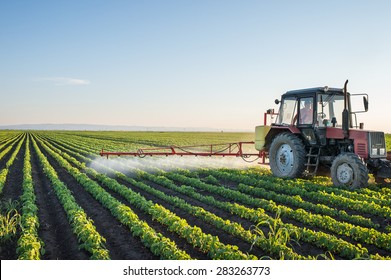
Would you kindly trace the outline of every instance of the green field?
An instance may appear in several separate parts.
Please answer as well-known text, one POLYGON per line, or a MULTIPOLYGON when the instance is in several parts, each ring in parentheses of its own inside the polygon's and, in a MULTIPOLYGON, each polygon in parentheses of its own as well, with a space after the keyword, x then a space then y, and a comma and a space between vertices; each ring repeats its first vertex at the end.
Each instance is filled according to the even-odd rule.
MULTIPOLYGON (((312 179, 283 180, 272 176, 269 170, 262 168, 256 163, 249 164, 239 158, 164 157, 160 158, 116 157, 107 159, 99 156, 100 149, 112 151, 135 151, 139 148, 253 141, 253 133, 110 132, 36 131, 32 132, 0 131, 0 180, 1 214, 0 253, 1 259, 199 259, 391 259, 391 189, 384 185, 378 185, 371 181, 368 188, 353 190, 334 187, 328 177, 316 177, 312 179)), ((391 137, 387 134, 387 145, 390 150, 391 137)))

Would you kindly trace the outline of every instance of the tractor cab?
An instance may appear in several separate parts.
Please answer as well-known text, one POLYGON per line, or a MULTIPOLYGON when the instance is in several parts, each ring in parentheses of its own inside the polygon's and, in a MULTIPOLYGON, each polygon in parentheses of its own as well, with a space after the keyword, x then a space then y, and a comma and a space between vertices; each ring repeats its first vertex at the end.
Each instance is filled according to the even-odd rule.
MULTIPOLYGON (((345 106, 345 97, 344 90, 339 88, 331 88, 327 87, 321 87, 289 91, 282 95, 281 101, 277 100, 274 102, 280 105, 278 116, 274 125, 282 127, 294 127, 300 130, 304 140, 310 145, 315 145, 324 146, 327 144, 326 137, 326 128, 330 127, 343 128, 343 113, 345 106)), ((358 128, 357 119, 354 117, 355 125, 353 125, 352 117, 361 110, 353 113, 348 114, 348 128, 358 128)), ((367 94, 358 94, 364 96, 364 112, 368 107, 367 94)), ((346 100, 350 113, 351 111, 350 94, 347 92, 346 100)))
POLYGON ((320 87, 316 88, 289 91, 282 95, 280 102, 276 99, 276 103, 280 103, 280 108, 275 126, 290 126, 298 128, 303 137, 307 145, 326 145, 326 126, 341 127, 342 125, 342 112, 344 108, 344 92, 340 89, 330 89, 327 87, 320 87))
MULTIPOLYGON (((341 118, 344 107, 344 95, 341 89, 329 89, 326 87, 315 88, 300 90, 289 91, 282 95, 280 108, 278 117, 275 124, 285 126, 310 127, 324 127, 333 125, 334 126, 342 126, 342 120, 341 118)), ((277 105, 280 101, 276 100, 277 105)))

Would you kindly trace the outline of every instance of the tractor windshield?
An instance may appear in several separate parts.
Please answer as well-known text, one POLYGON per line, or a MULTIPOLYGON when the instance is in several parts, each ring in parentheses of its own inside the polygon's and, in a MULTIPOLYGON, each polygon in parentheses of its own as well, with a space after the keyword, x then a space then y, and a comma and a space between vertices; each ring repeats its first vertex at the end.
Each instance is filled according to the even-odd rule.
POLYGON ((319 94, 318 96, 317 121, 317 125, 321 127, 332 126, 333 117, 336 123, 335 127, 342 127, 342 114, 344 107, 344 96, 342 95, 319 94))
POLYGON ((292 125, 294 121, 294 118, 297 114, 297 99, 294 97, 288 97, 284 99, 283 99, 280 106, 279 114, 277 122, 277 124, 290 125, 292 125))

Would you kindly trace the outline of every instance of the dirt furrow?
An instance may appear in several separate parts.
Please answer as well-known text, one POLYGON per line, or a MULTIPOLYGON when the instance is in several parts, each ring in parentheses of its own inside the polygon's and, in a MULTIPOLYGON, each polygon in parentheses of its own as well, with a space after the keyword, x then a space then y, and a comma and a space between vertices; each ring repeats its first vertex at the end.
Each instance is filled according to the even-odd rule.
POLYGON ((117 260, 158 259, 152 253, 137 237, 133 237, 128 228, 120 223, 116 218, 112 216, 109 210, 104 207, 87 192, 84 189, 65 169, 60 166, 55 159, 44 150, 40 144, 39 145, 41 150, 57 173, 60 180, 66 184, 73 194, 77 203, 83 208, 87 215, 92 219, 97 230, 106 240, 106 247, 110 253, 110 257, 117 260))
MULTIPOLYGON (((18 200, 23 191, 22 187, 23 183, 23 169, 25 150, 25 144, 22 145, 13 163, 9 168, 8 174, 5 182, 2 194, 2 198, 6 200, 10 199, 13 200, 18 200)), ((27 140, 24 140, 24 144, 25 142, 27 140)))
POLYGON ((64 260, 89 259, 89 255, 86 251, 78 249, 77 237, 74 235, 68 222, 66 214, 62 206, 56 196, 54 190, 51 186, 49 179, 44 175, 37 156, 30 143, 31 156, 32 174, 36 196, 36 201, 38 208, 38 216, 40 224, 38 234, 44 243, 45 253, 41 258, 51 260, 57 259, 64 260))
POLYGON ((250 253, 259 256, 265 256, 266 254, 257 248, 253 247, 252 251, 251 249, 252 245, 248 243, 220 229, 219 229, 212 225, 206 223, 202 220, 186 212, 179 208, 172 205, 161 199, 156 197, 133 185, 127 182, 121 180, 117 180, 122 184, 126 186, 134 191, 139 193, 147 199, 161 205, 187 221, 189 225, 194 226, 201 228, 204 233, 213 235, 218 236, 220 241, 226 244, 236 245, 241 251, 250 253))

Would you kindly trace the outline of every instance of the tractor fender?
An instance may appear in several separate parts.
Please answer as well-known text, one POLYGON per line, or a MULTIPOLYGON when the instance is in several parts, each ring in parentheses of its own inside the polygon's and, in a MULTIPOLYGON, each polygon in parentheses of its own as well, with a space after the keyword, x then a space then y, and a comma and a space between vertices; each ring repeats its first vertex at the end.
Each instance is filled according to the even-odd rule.
POLYGON ((271 126, 271 127, 265 138, 265 140, 264 149, 268 151, 270 147, 272 141, 277 135, 282 133, 285 132, 289 132, 293 134, 297 134, 300 135, 300 131, 297 127, 293 126, 271 126))

